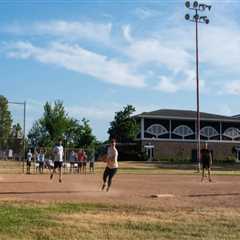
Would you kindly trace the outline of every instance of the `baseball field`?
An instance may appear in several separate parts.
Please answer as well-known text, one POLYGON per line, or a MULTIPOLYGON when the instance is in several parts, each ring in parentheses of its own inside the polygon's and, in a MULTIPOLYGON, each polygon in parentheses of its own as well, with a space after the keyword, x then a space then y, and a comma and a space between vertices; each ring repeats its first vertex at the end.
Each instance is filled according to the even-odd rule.
POLYGON ((103 165, 98 163, 95 174, 81 174, 65 172, 62 183, 58 182, 57 175, 50 181, 48 170, 45 170, 44 174, 37 174, 33 168, 31 175, 21 174, 21 163, 12 163, 0 161, 0 239, 50 239, 54 240, 75 239, 169 239, 240 239, 240 172, 238 166, 226 167, 216 167, 213 172, 213 182, 200 182, 200 175, 193 170, 191 166, 180 168, 142 163, 121 163, 118 174, 114 177, 112 187, 109 192, 101 191, 103 165))

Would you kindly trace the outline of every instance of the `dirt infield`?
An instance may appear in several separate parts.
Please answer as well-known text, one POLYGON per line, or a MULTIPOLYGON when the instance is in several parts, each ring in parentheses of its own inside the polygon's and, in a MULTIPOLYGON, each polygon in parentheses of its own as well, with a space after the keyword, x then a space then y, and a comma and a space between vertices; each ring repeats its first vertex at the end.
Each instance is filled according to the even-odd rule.
POLYGON ((63 175, 63 183, 58 183, 57 175, 53 180, 49 180, 49 175, 45 174, 44 175, 4 174, 0 177, 0 201, 6 200, 15 201, 35 201, 48 202, 63 201, 108 203, 168 208, 183 207, 240 207, 240 176, 215 176, 212 183, 205 182, 201 184, 199 175, 187 176, 189 175, 165 175, 119 174, 114 178, 112 189, 108 192, 104 192, 100 190, 101 186, 101 174, 89 175, 63 175))

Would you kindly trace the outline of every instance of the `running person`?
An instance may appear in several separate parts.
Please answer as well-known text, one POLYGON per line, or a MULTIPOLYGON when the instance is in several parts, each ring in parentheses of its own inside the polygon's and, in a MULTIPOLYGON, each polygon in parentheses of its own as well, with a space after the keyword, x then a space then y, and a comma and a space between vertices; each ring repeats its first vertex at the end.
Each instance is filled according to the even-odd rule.
POLYGON ((52 179, 55 172, 58 167, 59 173, 59 182, 62 182, 62 172, 63 156, 64 152, 63 149, 62 142, 60 139, 58 143, 54 148, 53 150, 54 158, 54 166, 52 172, 50 176, 50 179, 52 179))
POLYGON ((212 160, 212 156, 211 152, 208 148, 208 146, 207 142, 204 143, 204 147, 205 148, 201 149, 201 155, 202 171, 202 176, 201 181, 203 181, 205 176, 204 170, 206 169, 208 172, 208 178, 209 182, 213 181, 211 179, 211 170, 212 160))
POLYGON ((106 186, 106 181, 107 183, 107 187, 106 191, 109 191, 112 181, 113 176, 117 173, 118 165, 118 152, 116 148, 116 140, 114 139, 111 140, 111 144, 108 148, 106 160, 107 165, 106 166, 105 170, 103 174, 103 182, 102 189, 103 191, 106 186))

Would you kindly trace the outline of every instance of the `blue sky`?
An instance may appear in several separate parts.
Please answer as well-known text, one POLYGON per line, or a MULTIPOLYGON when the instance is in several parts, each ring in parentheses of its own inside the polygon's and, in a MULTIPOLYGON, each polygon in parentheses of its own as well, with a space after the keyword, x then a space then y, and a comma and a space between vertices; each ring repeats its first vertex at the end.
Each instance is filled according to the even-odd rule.
MULTIPOLYGON (((114 116, 114 112, 121 110, 124 105, 131 104, 136 107, 137 113, 165 108, 187 109, 194 110, 196 105, 195 96, 195 64, 194 25, 184 20, 184 16, 187 11, 182 0, 147 1, 139 0, 124 0, 120 1, 108 0, 71 1, 55 0, 46 1, 16 0, 9 1, 1 0, 0 5, 0 79, 1 89, 0 93, 12 101, 27 101, 27 129, 31 128, 33 122, 42 115, 43 105, 46 101, 62 100, 69 114, 74 117, 80 119, 84 117, 90 120, 94 133, 101 141, 107 137, 107 129, 114 116)), ((210 25, 200 25, 199 35, 201 96, 200 105, 201 111, 229 115, 239 114, 240 76, 240 21, 238 15, 240 8, 238 1, 228 0, 211 0, 203 2, 212 5, 212 12, 206 12, 210 20, 210 25)), ((18 107, 11 105, 16 121, 22 119, 22 110, 18 107)))

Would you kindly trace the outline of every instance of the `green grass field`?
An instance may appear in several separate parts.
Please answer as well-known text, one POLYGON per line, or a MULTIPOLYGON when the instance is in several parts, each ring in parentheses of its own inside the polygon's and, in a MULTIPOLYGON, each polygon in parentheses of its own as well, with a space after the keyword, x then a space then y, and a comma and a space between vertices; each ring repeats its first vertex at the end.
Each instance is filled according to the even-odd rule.
POLYGON ((125 206, 109 206, 97 204, 76 204, 70 203, 56 204, 12 203, 6 202, 0 204, 0 239, 7 240, 14 239, 55 240, 86 239, 91 240, 104 239, 113 239, 124 240, 137 239, 141 240, 150 239, 190 239, 209 239, 207 240, 216 239, 240 239, 240 230, 239 226, 240 220, 240 209, 207 209, 163 209, 137 208, 125 206))

